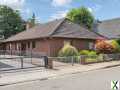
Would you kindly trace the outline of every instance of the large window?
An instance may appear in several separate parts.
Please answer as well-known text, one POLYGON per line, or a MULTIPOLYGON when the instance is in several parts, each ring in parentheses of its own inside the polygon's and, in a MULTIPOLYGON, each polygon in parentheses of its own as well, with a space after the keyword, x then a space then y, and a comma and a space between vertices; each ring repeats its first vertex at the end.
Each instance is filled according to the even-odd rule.
POLYGON ((36 48, 36 42, 34 41, 32 41, 32 48, 36 48))

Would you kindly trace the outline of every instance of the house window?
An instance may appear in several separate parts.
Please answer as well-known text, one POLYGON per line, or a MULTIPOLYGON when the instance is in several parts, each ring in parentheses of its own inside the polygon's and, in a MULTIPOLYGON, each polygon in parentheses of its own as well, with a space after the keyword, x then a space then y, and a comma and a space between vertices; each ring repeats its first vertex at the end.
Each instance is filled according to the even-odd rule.
POLYGON ((32 41, 32 48, 35 48, 36 46, 36 45, 35 41, 32 41))
POLYGON ((94 49, 94 43, 90 42, 89 45, 89 49, 94 49))
POLYGON ((64 40, 64 45, 69 44, 71 44, 71 40, 64 40))
POLYGON ((28 48, 30 48, 30 42, 28 42, 28 48))

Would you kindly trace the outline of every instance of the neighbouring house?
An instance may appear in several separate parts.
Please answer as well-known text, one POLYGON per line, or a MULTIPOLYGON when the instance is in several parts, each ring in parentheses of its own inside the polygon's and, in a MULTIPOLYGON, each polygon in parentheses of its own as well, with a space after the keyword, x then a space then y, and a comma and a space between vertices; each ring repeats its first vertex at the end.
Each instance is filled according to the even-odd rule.
POLYGON ((63 47, 65 43, 69 43, 76 47, 79 50, 86 49, 90 49, 88 50, 94 49, 94 45, 97 38, 98 39, 103 38, 103 36, 89 30, 77 24, 73 23, 69 20, 64 18, 64 19, 55 20, 47 23, 45 24, 36 25, 35 27, 28 29, 7 39, 6 39, 2 45, 4 45, 7 51, 8 50, 14 50, 27 51, 32 50, 32 51, 44 53, 49 56, 56 56, 61 48, 63 47))
POLYGON ((99 22, 94 26, 96 27, 95 30, 96 32, 110 39, 120 39, 120 18, 113 18, 115 19, 106 20, 99 22))

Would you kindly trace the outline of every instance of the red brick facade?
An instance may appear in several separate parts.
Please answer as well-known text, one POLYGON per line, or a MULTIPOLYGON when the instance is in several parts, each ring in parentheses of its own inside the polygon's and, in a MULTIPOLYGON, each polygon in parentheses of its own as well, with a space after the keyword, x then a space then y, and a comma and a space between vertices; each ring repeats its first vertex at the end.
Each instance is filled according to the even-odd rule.
POLYGON ((57 38, 47 38, 45 39, 40 39, 30 40, 22 41, 12 42, 8 42, 5 44, 6 48, 6 50, 20 50, 31 51, 31 50, 35 52, 40 52, 48 55, 49 56, 57 56, 57 55, 59 51, 64 45, 65 41, 68 41, 79 50, 86 49, 90 49, 89 44, 92 43, 94 44, 95 42, 95 40, 81 39, 73 39, 57 38), (34 46, 34 48, 32 44, 36 45, 34 46))

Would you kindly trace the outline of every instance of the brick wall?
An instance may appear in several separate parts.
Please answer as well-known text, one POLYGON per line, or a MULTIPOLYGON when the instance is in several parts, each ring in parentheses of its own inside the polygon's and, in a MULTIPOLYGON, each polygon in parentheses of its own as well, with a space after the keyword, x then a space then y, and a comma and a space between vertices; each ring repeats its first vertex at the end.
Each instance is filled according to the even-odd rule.
POLYGON ((90 42, 95 43, 95 40, 90 40, 84 39, 86 40, 80 39, 70 39, 58 38, 54 38, 49 40, 50 48, 50 56, 57 56, 59 51, 64 45, 64 41, 70 41, 72 45, 78 49, 79 50, 89 49, 89 44, 90 42))
MULTIPOLYGON (((70 41, 72 45, 76 47, 78 50, 85 49, 89 49, 89 43, 92 42, 94 43, 94 40, 90 40, 84 39, 86 40, 80 39, 72 39, 58 38, 50 38, 46 39, 42 39, 30 40, 25 41, 13 42, 11 44, 11 50, 15 50, 15 48, 16 46, 14 45, 18 45, 21 51, 22 45, 21 43, 25 43, 26 47, 27 52, 28 51, 31 50, 35 52, 39 52, 44 53, 49 56, 57 56, 60 49, 64 46, 64 42, 68 40, 70 41), (36 45, 35 46, 37 47, 33 48, 32 47, 32 42, 34 41, 36 45), (30 46, 28 49, 28 42, 30 42, 30 46)), ((8 51, 10 43, 6 43, 6 48, 8 51)))

